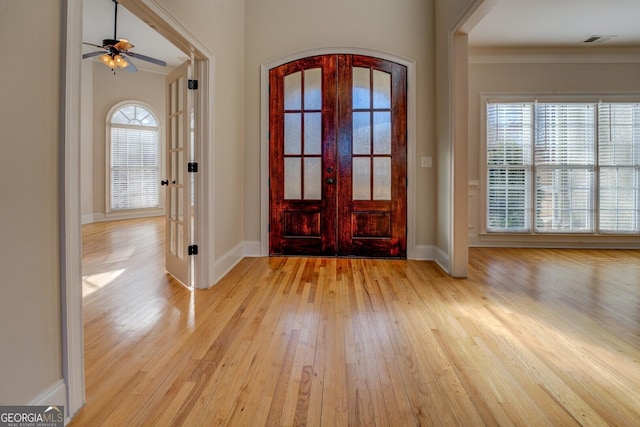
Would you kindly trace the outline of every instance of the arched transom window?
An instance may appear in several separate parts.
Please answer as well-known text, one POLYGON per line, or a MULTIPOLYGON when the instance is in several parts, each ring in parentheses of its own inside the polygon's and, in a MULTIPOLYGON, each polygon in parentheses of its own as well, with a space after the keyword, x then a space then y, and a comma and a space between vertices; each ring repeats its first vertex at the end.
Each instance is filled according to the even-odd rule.
POLYGON ((159 127, 157 119, 148 107, 133 103, 125 103, 113 109, 108 120, 109 124, 109 138, 108 150, 109 166, 108 171, 109 179, 108 210, 113 211, 137 209, 150 209, 159 208, 159 168, 160 160, 159 127))

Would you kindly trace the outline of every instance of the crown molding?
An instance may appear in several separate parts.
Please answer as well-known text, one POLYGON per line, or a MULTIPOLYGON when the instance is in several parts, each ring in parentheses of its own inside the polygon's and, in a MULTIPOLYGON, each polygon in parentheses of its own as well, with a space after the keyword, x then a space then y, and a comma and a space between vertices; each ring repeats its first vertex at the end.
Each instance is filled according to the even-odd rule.
POLYGON ((469 64, 519 64, 536 63, 559 64, 635 64, 640 63, 640 48, 634 47, 615 47, 605 48, 601 47, 575 48, 471 48, 469 50, 469 64))

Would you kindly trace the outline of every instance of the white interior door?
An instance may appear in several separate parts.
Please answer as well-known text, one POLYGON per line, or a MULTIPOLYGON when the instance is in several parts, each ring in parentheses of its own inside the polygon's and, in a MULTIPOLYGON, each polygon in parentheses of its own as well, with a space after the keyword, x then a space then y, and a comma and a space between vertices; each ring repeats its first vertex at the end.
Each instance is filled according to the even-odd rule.
POLYGON ((191 139, 191 130, 192 104, 188 83, 188 77, 191 64, 187 61, 173 71, 167 78, 167 134, 166 143, 167 178, 162 184, 167 186, 166 227, 166 270, 187 286, 191 286, 191 264, 189 250, 192 237, 193 210, 191 200, 193 180, 189 177, 188 164, 193 159, 191 139))

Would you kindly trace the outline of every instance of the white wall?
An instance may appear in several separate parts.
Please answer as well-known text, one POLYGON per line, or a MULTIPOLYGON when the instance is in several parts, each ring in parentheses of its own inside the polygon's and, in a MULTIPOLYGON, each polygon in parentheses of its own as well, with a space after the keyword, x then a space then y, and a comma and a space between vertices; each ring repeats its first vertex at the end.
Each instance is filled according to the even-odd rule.
POLYGON ((355 48, 377 50, 413 60, 416 64, 416 188, 408 190, 416 192, 416 244, 422 246, 434 245, 435 239, 435 209, 436 193, 435 168, 427 169, 419 168, 420 156, 435 156, 434 131, 434 21, 433 0, 333 0, 317 1, 247 0, 246 25, 245 133, 246 137, 244 159, 245 163, 244 232, 246 241, 260 241, 260 66, 288 55, 315 49, 338 48, 355 48))
POLYGON ((471 183, 472 201, 470 211, 471 238, 474 244, 482 244, 476 237, 481 228, 481 192, 487 191, 481 175, 482 145, 481 123, 482 109, 481 97, 483 92, 502 93, 554 93, 558 94, 597 93, 632 93, 640 94, 640 63, 624 63, 618 60, 616 55, 609 56, 611 63, 591 63, 589 58, 597 53, 598 62, 606 58, 602 51, 591 50, 587 53, 576 54, 554 50, 529 52, 525 50, 517 51, 494 51, 483 51, 483 55, 473 54, 469 68, 469 127, 470 131, 469 146, 469 179, 471 183), (527 62, 536 60, 544 63, 527 62))
POLYGON ((5 41, 2 52, 11 60, 0 61, 0 91, 3 101, 0 107, 0 128, 2 132, 0 147, 0 191, 1 209, 0 234, 0 269, 2 273, 0 296, 0 405, 32 403, 62 380, 61 309, 60 283, 59 194, 58 158, 60 146, 60 45, 62 1, 13 0, 0 2, 0 38, 5 41))
POLYGON ((200 42, 215 55, 214 63, 209 65, 214 66, 215 79, 212 83, 214 94, 214 109, 211 113, 215 120, 212 140, 206 142, 215 153, 215 163, 212 169, 214 190, 213 210, 208 220, 210 227, 210 234, 204 237, 214 245, 212 259, 203 261, 213 265, 222 258, 234 252, 243 242, 244 194, 244 109, 244 64, 245 2, 234 0, 156 0, 159 4, 200 42))

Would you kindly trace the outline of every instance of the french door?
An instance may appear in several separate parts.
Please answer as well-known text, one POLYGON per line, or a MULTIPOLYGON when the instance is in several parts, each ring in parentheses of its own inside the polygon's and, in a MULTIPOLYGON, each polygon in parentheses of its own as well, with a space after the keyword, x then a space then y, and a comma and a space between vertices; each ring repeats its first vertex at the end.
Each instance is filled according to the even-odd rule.
POLYGON ((270 156, 270 222, 269 227, 270 255, 300 255, 398 257, 406 257, 406 86, 406 67, 386 60, 365 56, 340 54, 310 57, 285 64, 270 70, 270 156))
POLYGON ((187 165, 193 158, 192 117, 192 101, 188 86, 189 62, 187 61, 170 73, 167 77, 167 127, 166 168, 168 179, 161 182, 168 187, 166 202, 166 224, 165 267, 167 271, 187 286, 191 286, 191 260, 189 256, 189 245, 193 238, 192 233, 192 223, 193 219, 192 198, 193 178, 189 173, 187 165))

